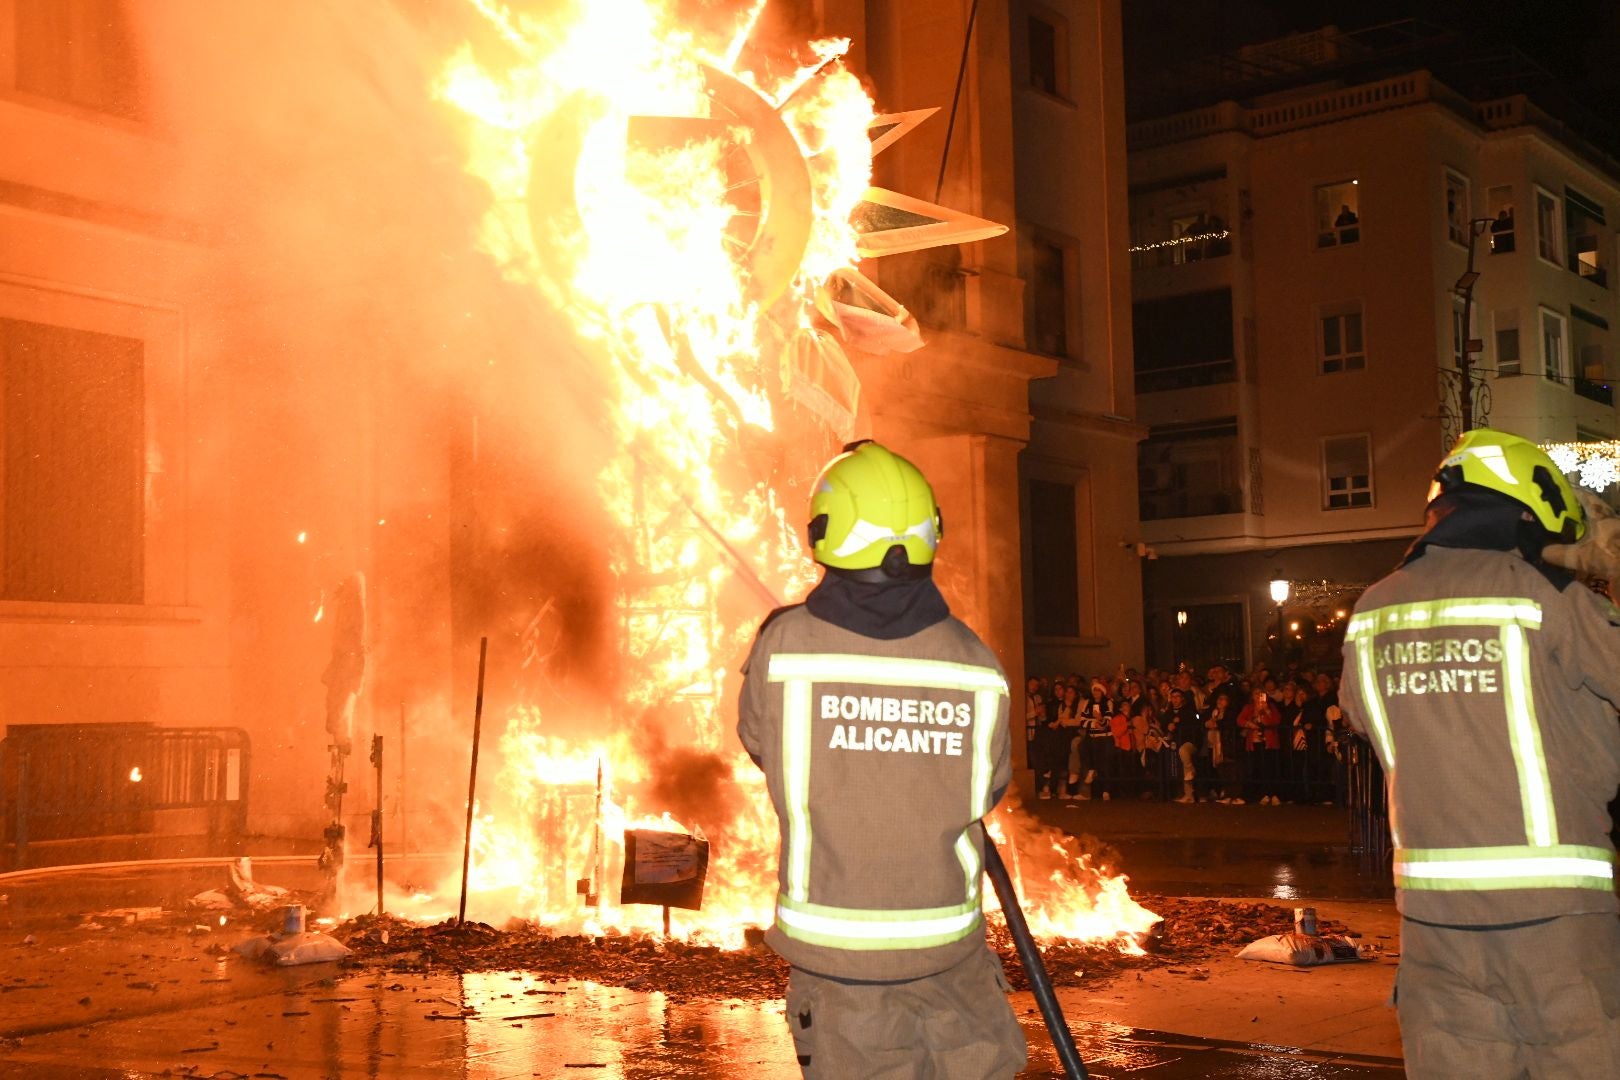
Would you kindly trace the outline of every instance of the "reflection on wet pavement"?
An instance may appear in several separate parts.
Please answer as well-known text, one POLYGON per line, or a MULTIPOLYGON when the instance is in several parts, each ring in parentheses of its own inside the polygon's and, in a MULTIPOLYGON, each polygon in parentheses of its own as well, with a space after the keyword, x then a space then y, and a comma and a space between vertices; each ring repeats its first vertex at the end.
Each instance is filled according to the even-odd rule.
POLYGON ((1281 900, 1314 897, 1385 899, 1392 895, 1391 877, 1386 868, 1367 873, 1346 846, 1240 838, 1142 837, 1116 841, 1130 878, 1132 891, 1181 896, 1260 897, 1281 900))
MULTIPOLYGON (((0 1077, 49 1076, 72 1080, 82 1077, 180 1075, 212 1077, 395 1077, 478 1078, 579 1076, 632 1080, 659 1078, 788 1078, 798 1076, 780 1002, 713 1002, 670 1004, 663 996, 586 983, 550 984, 516 972, 403 976, 372 973, 313 980, 282 992, 128 1019, 91 1023, 21 1040, 0 1052, 0 1077)), ((1399 1062, 1170 1036, 1109 1024, 1076 1024, 1077 1040, 1094 1077, 1105 1078, 1147 1071, 1160 1078, 1398 1078, 1399 1062)), ((1026 994, 1014 996, 1032 1047, 1026 1078, 1058 1076, 1055 1060, 1026 994)))

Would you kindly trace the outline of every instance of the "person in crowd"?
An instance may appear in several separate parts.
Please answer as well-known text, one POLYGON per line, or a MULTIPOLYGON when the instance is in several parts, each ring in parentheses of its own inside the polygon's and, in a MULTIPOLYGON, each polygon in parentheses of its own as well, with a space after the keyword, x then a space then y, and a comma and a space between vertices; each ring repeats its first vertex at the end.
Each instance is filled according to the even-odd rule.
POLYGON ((1252 692, 1250 701, 1239 715, 1238 726, 1245 731, 1247 784, 1250 799, 1265 805, 1279 805, 1280 741, 1279 732, 1281 717, 1267 690, 1257 689, 1252 692))
POLYGON ((1042 686, 1042 680, 1037 677, 1031 677, 1026 681, 1025 728, 1027 760, 1033 768, 1037 768, 1039 735, 1048 715, 1048 707, 1047 698, 1042 686))
POLYGON ((1081 700, 1077 682, 1071 679, 1064 687, 1061 701, 1059 705, 1057 730, 1059 735, 1058 758, 1054 762, 1054 767, 1060 763, 1064 767, 1061 773, 1055 771, 1053 775, 1054 786, 1061 797, 1072 797, 1077 793, 1079 785, 1080 755, 1080 744, 1083 740, 1081 700), (1058 778, 1061 774, 1065 781, 1059 785, 1058 778))
POLYGON ((1202 729, 1195 706, 1188 698, 1188 692, 1178 688, 1172 688, 1169 694, 1169 702, 1165 725, 1167 745, 1173 748, 1179 762, 1182 790, 1176 802, 1191 803, 1196 799, 1197 762, 1202 741, 1202 729))
POLYGON ((1232 675, 1229 669, 1224 664, 1216 664, 1209 668, 1205 690, 1206 702, 1212 704, 1217 696, 1223 693, 1227 695, 1229 704, 1247 700, 1246 694, 1232 675))
POLYGON ((1206 706, 1205 691, 1196 681, 1191 671, 1183 664, 1173 678, 1172 685, 1183 693, 1185 700, 1196 711, 1202 711, 1206 706))
POLYGON ((1331 676, 1317 673, 1308 685, 1301 688, 1299 714, 1297 718, 1294 739, 1296 745, 1303 736, 1304 749, 1302 756, 1302 802, 1331 804, 1333 800, 1333 760, 1330 748, 1333 743, 1330 733, 1331 724, 1326 714, 1328 708, 1337 704, 1331 676))
MULTIPOLYGON (((1039 727, 1034 765, 1036 785, 1039 799, 1046 800, 1052 798, 1054 789, 1061 785, 1064 764, 1063 739, 1059 717, 1060 707, 1050 704, 1039 727)), ((1055 693, 1061 699, 1062 681, 1057 680, 1055 693)))
POLYGON ((1244 800, 1240 792, 1240 769, 1236 720, 1232 710, 1232 697, 1225 690, 1213 695, 1213 704, 1203 715, 1205 753, 1210 763, 1211 778, 1208 789, 1208 797, 1221 803, 1242 805, 1244 800))
POLYGON ((1278 732, 1280 744, 1280 761, 1278 779, 1279 792, 1286 801, 1297 803, 1305 802, 1306 777, 1305 773, 1306 749, 1304 734, 1299 722, 1302 711, 1302 687, 1291 678, 1279 685, 1273 703, 1280 717, 1278 732))
POLYGON ((1085 738, 1083 744, 1083 763, 1084 773, 1079 797, 1084 800, 1099 794, 1105 801, 1110 797, 1109 780, 1113 750, 1111 721, 1115 708, 1105 683, 1095 678, 1090 685, 1090 698, 1082 704, 1082 715, 1085 738))
POLYGON ((1114 761, 1121 794, 1141 797, 1147 794, 1144 783, 1144 769, 1141 755, 1145 747, 1151 701, 1145 693, 1139 677, 1128 676, 1123 685, 1123 699, 1113 727, 1116 752, 1114 761))

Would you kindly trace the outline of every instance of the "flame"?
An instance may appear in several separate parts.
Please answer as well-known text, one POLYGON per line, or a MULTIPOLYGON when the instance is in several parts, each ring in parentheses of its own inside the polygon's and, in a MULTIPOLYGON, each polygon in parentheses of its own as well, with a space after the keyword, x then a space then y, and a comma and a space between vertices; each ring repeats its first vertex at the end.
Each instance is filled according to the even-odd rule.
MULTIPOLYGON (((854 268, 858 255, 853 213, 871 185, 873 101, 844 62, 847 38, 805 44, 792 71, 745 63, 765 0, 746 4, 732 24, 707 35, 678 21, 673 0, 564 0, 518 12, 494 0, 466 0, 499 44, 494 50, 463 45, 447 60, 434 89, 465 118, 466 169, 492 196, 475 238, 506 278, 536 290, 573 321, 580 353, 609 399, 616 453, 596 478, 603 505, 620 535, 610 554, 627 680, 620 700, 592 720, 601 735, 584 739, 551 735, 538 706, 514 708, 498 744, 498 777, 475 812, 469 910, 474 917, 515 915, 564 930, 653 929, 663 922, 658 908, 616 905, 627 828, 655 828, 701 835, 699 822, 681 822, 647 799, 659 767, 622 718, 655 715, 684 733, 683 749, 720 764, 712 781, 737 793, 722 820, 710 824, 711 856, 703 909, 681 914, 681 935, 738 947, 745 927, 769 923, 776 886, 777 829, 762 776, 735 744, 724 706, 737 695, 732 668, 768 607, 801 596, 816 579, 779 492, 745 447, 794 440, 796 469, 820 462, 844 438, 793 402, 795 336, 816 331, 816 295, 831 274, 854 268)), ((1130 912, 1124 881, 1085 868, 1084 885, 1060 882, 1052 870, 1053 902, 1031 914, 1041 933, 1113 940, 1130 912)), ((406 909, 424 917, 452 888, 406 897, 406 909)))

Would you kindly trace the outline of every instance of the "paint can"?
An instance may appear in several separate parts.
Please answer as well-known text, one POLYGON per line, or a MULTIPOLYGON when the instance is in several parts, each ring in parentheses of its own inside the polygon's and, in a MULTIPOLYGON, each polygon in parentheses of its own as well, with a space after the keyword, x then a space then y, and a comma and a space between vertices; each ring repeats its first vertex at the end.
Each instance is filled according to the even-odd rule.
POLYGON ((306 916, 307 910, 302 904, 291 904, 284 907, 284 922, 282 930, 284 935, 293 935, 305 933, 306 916))
POLYGON ((1317 936, 1319 932, 1316 912, 1313 907, 1299 907, 1294 909, 1296 932, 1310 936, 1317 936))

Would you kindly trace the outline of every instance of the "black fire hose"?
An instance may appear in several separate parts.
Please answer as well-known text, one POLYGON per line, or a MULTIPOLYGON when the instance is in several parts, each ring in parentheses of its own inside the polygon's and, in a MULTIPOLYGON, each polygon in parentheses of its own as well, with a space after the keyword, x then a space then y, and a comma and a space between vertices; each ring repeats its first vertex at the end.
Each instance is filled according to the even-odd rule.
POLYGON ((986 830, 984 838, 986 871, 994 886, 1021 963, 1053 1043, 1066 1080, 1086 1080, 1088 1074, 1056 997, 1049 977, 1020 905, 1012 880, 996 845, 986 830))

